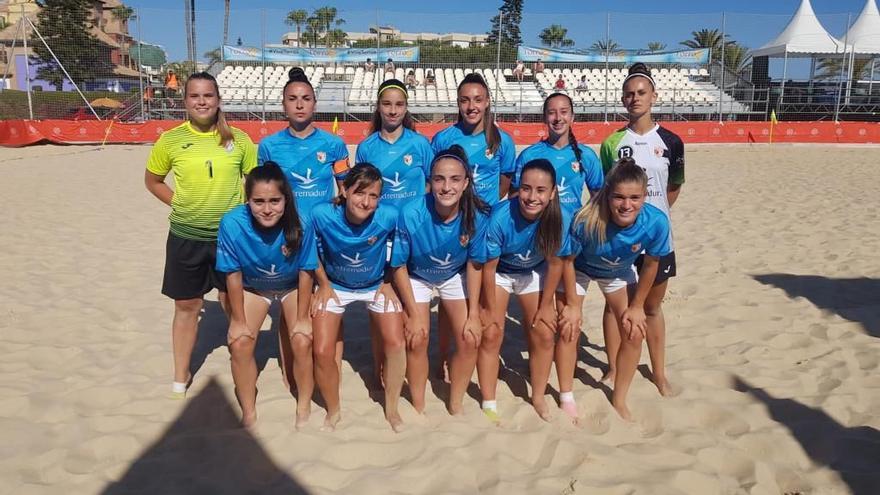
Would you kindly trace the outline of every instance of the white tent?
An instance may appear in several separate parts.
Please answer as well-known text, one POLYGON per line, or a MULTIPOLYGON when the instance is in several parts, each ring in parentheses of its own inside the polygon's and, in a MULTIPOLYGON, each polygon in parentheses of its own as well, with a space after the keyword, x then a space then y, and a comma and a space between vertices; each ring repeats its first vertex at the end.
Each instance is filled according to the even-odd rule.
POLYGON ((751 57, 768 56, 779 56, 810 57, 816 55, 825 55, 839 53, 843 53, 851 48, 829 34, 817 19, 809 0, 802 0, 800 6, 786 27, 774 40, 751 52, 751 57))
POLYGON ((874 0, 867 0, 864 8, 856 21, 852 25, 845 36, 847 43, 852 46, 856 54, 880 54, 880 14, 874 0))

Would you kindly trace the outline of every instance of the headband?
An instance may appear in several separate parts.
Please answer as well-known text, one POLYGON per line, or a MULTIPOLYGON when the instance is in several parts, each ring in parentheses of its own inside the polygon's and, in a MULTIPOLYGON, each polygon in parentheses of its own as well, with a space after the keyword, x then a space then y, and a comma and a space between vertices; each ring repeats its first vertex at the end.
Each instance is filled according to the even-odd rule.
POLYGON ((391 84, 381 88, 378 92, 377 97, 381 95, 384 91, 391 88, 401 90, 404 94, 406 99, 408 99, 408 93, 406 89, 405 88, 395 84, 391 84))
POLYGON ((437 163, 441 159, 446 158, 450 158, 458 161, 461 165, 467 169, 467 166, 460 156, 450 153, 446 153, 435 156, 431 163, 431 168, 433 168, 433 165, 437 163))
POLYGON ((623 82, 624 86, 629 79, 636 77, 643 77, 647 79, 652 84, 652 88, 656 89, 656 83, 650 75, 639 72, 634 72, 636 73, 631 73, 627 75, 623 82))

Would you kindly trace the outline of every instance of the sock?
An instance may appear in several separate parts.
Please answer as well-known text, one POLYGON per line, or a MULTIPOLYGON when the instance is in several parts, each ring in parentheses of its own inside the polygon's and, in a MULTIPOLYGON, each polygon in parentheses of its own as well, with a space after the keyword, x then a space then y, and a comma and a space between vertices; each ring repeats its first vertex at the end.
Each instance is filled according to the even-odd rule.
POLYGON ((187 383, 183 382, 173 382, 172 385, 172 392, 175 393, 185 393, 187 390, 187 383))
POLYGON ((559 396, 560 398, 560 402, 575 402, 575 400, 573 392, 569 391, 570 392, 561 392, 559 396))
POLYGON ((492 400, 488 401, 484 400, 483 402, 482 400, 482 409, 486 410, 490 410, 494 412, 497 412, 497 402, 496 400, 492 400))

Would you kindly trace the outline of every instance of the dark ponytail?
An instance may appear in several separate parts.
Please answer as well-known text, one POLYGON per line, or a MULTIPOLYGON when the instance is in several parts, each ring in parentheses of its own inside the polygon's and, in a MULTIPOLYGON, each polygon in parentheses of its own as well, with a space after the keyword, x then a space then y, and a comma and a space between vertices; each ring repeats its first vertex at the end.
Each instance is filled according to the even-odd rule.
POLYGON ((546 98, 543 104, 542 112, 546 120, 547 109, 550 99, 557 97, 563 97, 567 99, 571 110, 572 120, 572 124, 570 125, 568 134, 569 144, 576 158, 576 161, 581 164, 580 171, 581 175, 585 173, 583 165, 581 162, 582 154, 573 131, 574 113, 574 107, 573 102, 570 96, 564 93, 554 93, 546 98))
POLYGON ((536 236, 536 244, 545 258, 555 256, 562 243, 563 227, 562 215, 556 183, 556 173, 552 163, 545 159, 535 159, 526 163, 520 177, 525 177, 526 173, 531 170, 543 171, 550 176, 553 189, 556 193, 550 203, 543 211, 538 219, 539 223, 536 236))
POLYGON ((651 71, 645 63, 637 62, 629 67, 627 75, 622 83, 622 87, 626 86, 627 81, 635 77, 644 77, 649 81, 653 89, 656 91, 656 84, 651 73, 651 71))
POLYGON ((362 162, 357 164, 348 171, 338 196, 334 198, 333 203, 340 206, 345 205, 346 200, 342 190, 347 190, 355 186, 355 192, 359 192, 377 182, 382 186, 382 175, 378 168, 371 164, 366 162, 362 162))
MULTIPOLYGON (((477 84, 481 86, 485 89, 489 105, 486 110, 483 117, 483 124, 487 148, 493 155, 501 145, 501 137, 500 132, 495 122, 494 114, 491 107, 491 95, 487 84, 483 77, 479 74, 474 72, 465 75, 457 89, 459 93, 464 85, 469 84, 477 84)), ((459 111, 457 122, 462 120, 461 112, 459 111)))
POLYGON ((245 194, 249 201, 254 187, 258 183, 275 183, 281 192, 285 200, 284 212, 279 222, 283 228, 286 251, 285 256, 289 256, 297 252, 300 248, 303 232, 291 187, 279 165, 273 161, 266 161, 263 165, 255 168, 245 177, 245 194))
POLYGON ((288 80, 283 89, 282 94, 290 84, 295 83, 301 83, 305 84, 310 87, 314 95, 314 88, 308 78, 304 71, 301 67, 294 67, 289 70, 288 75, 288 80))
POLYGON ((468 185, 462 193, 459 203, 459 208, 462 219, 460 233, 460 239, 463 245, 473 239, 476 229, 476 218, 479 211, 487 215, 490 211, 489 205, 485 202, 476 194, 472 170, 469 165, 466 153, 462 147, 458 145, 453 145, 446 149, 441 151, 436 155, 431 164, 431 173, 433 174, 434 165, 440 160, 446 158, 457 160, 462 166, 468 181, 468 185))

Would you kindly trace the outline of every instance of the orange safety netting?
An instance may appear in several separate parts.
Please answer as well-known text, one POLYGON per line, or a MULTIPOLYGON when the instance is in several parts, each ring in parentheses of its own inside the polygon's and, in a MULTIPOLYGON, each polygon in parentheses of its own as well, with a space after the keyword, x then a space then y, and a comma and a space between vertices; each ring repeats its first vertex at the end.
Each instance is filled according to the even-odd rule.
MULTIPOLYGON (((153 143, 163 131, 178 125, 179 121, 150 121, 143 123, 122 123, 113 121, 27 120, 0 120, 0 146, 22 146, 44 142, 61 144, 140 143, 153 143)), ((773 127, 772 141, 782 143, 880 143, 880 124, 860 122, 780 122, 773 127)), ((679 135, 687 143, 766 143, 770 140, 771 126, 770 122, 672 122, 662 124, 679 135)), ((598 144, 613 131, 625 124, 621 122, 607 123, 575 123, 574 130, 579 141, 588 144, 598 144)), ((516 144, 531 144, 546 136, 546 126, 538 123, 501 123, 500 127, 511 134, 516 144)), ((247 132, 255 142, 285 127, 287 122, 237 121, 230 124, 247 132)), ((357 144, 367 135, 369 124, 365 122, 339 122, 338 134, 348 144, 357 144)), ((430 137, 449 124, 422 124, 417 126, 418 131, 430 137)), ((315 124, 329 131, 332 125, 329 121, 315 124)))

